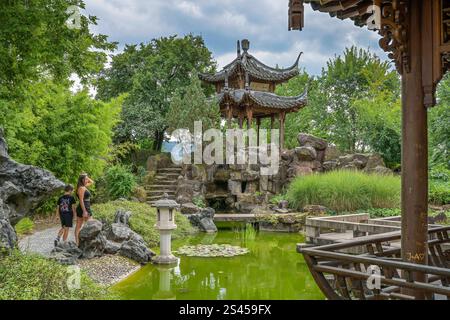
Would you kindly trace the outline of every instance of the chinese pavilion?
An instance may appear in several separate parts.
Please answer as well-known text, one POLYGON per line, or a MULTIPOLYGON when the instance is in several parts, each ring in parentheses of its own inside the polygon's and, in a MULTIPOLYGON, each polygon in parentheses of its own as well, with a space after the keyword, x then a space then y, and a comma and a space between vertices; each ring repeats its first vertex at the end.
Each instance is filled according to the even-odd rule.
POLYGON ((237 57, 230 63, 224 67, 222 71, 214 74, 199 74, 200 79, 207 83, 215 85, 216 91, 216 95, 220 108, 220 112, 227 121, 228 126, 230 129, 232 119, 237 118, 239 122, 239 126, 241 129, 246 118, 248 129, 251 125, 254 118, 256 121, 258 138, 257 139, 259 145, 259 131, 262 118, 271 118, 271 127, 274 128, 274 122, 276 118, 279 122, 280 134, 280 148, 284 147, 284 126, 286 114, 290 112, 295 112, 306 105, 306 93, 292 97, 277 96, 274 92, 277 85, 287 81, 299 74, 298 65, 301 54, 301 52, 295 62, 291 67, 284 69, 273 68, 264 64, 248 53, 250 42, 245 38, 241 43, 237 41, 237 57))

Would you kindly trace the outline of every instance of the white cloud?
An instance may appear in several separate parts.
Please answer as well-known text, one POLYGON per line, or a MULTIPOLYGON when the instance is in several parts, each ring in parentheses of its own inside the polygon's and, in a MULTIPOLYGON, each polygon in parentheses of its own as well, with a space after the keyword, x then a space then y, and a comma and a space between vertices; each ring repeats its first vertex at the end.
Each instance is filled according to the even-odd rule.
POLYGON ((312 73, 318 74, 328 59, 341 52, 347 47, 353 45, 371 49, 383 58, 387 58, 378 45, 378 34, 356 26, 349 20, 342 21, 323 13, 315 12, 306 4, 305 27, 302 32, 287 31, 288 17, 288 0, 224 0, 218 1, 200 0, 85 0, 88 13, 99 17, 99 24, 93 31, 110 35, 111 40, 120 42, 121 46, 128 43, 148 42, 153 38, 174 34, 183 35, 191 32, 203 36, 208 47, 217 59, 219 66, 224 66, 236 56, 236 40, 246 38, 251 41, 250 53, 269 65, 290 66, 300 51, 304 52, 300 65, 312 73))

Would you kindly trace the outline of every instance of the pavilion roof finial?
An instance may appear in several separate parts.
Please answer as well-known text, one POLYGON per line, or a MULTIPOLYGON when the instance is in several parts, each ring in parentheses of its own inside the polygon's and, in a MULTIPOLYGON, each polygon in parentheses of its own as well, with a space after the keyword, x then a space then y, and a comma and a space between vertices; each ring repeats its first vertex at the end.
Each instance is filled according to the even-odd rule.
POLYGON ((243 39, 241 42, 242 46, 242 50, 246 53, 247 53, 248 49, 249 51, 250 43, 248 39, 243 39))
POLYGON ((241 41, 237 40, 237 56, 240 57, 241 53, 241 47, 240 42, 241 41))

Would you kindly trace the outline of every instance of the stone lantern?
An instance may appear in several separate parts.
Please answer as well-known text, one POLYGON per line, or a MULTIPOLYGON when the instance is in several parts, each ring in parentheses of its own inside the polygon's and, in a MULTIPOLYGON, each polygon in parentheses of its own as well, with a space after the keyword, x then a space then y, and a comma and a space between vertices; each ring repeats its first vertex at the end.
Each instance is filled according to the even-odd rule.
POLYGON ((168 199, 167 193, 165 193, 162 199, 156 201, 154 205, 157 210, 157 222, 155 226, 160 232, 160 254, 153 259, 153 263, 158 264, 172 264, 177 263, 178 259, 172 255, 171 250, 171 236, 172 230, 176 229, 177 227, 175 223, 175 210, 179 209, 180 205, 176 201, 168 199))

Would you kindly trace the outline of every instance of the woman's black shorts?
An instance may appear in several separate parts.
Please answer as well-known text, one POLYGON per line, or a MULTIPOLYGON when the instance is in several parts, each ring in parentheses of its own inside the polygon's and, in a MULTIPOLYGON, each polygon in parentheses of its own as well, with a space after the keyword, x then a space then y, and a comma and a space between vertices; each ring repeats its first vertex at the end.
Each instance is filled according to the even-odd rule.
MULTIPOLYGON (((77 217, 82 218, 83 216, 83 211, 81 207, 81 206, 78 205, 76 209, 76 211, 77 217)), ((92 216, 92 212, 90 207, 87 207, 85 206, 89 216, 91 217, 92 216)))

